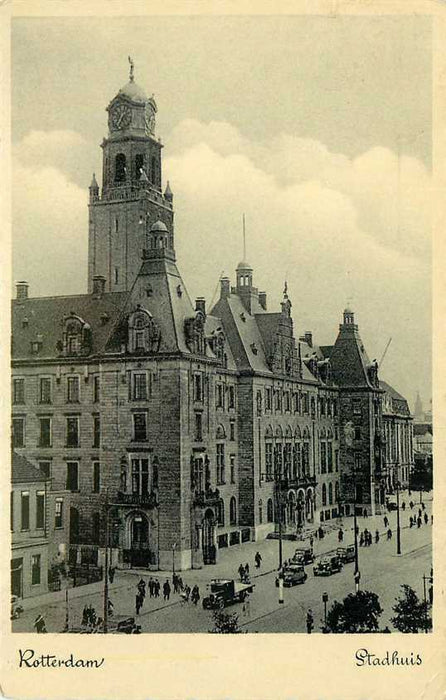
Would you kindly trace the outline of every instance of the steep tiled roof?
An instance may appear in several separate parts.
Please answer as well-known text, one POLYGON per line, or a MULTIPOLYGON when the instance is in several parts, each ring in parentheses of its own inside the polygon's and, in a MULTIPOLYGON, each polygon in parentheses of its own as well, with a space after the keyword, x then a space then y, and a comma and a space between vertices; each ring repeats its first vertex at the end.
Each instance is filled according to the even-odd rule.
POLYGON ((340 386, 360 388, 364 387, 371 388, 367 370, 371 363, 358 332, 357 327, 347 328, 342 325, 330 356, 335 382, 340 386))
POLYGON ((23 456, 13 451, 12 456, 12 483, 44 482, 48 480, 41 470, 30 462, 23 456))
POLYGON ((407 400, 400 394, 390 385, 381 379, 379 382, 381 388, 388 394, 393 398, 398 400, 407 402, 407 400))
POLYGON ((38 355, 38 359, 58 357, 58 352, 56 346, 58 342, 62 340, 62 323, 63 318, 73 313, 82 318, 92 328, 92 347, 91 354, 100 353, 104 348, 127 297, 127 293, 121 292, 105 293, 99 298, 92 294, 52 297, 43 297, 29 298, 23 301, 16 300, 12 301, 12 324, 13 346, 12 353, 13 359, 36 359, 31 350, 31 345, 33 341, 41 340, 42 345, 38 355), (106 324, 101 319, 106 317, 108 319, 106 324))

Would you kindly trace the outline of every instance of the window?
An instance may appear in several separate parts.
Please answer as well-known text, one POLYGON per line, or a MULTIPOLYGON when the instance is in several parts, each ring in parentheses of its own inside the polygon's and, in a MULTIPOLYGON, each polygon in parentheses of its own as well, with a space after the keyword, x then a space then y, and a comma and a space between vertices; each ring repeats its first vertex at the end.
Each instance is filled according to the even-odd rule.
POLYGON ((335 501, 338 505, 340 501, 339 485, 339 482, 335 482, 335 501))
POLYGON ((35 555, 32 555, 31 560, 32 581, 32 585, 36 585, 40 584, 41 580, 41 557, 40 553, 35 555))
POLYGON ((326 450, 327 446, 325 442, 321 442, 321 474, 325 474, 327 471, 327 454, 326 450))
POLYGON ((45 491, 38 491, 36 494, 36 529, 44 529, 45 523, 45 491))
POLYGON ((285 478, 289 478, 291 475, 292 448, 291 443, 287 442, 284 446, 283 450, 284 462, 284 466, 285 478))
POLYGON ((12 532, 14 529, 14 493, 12 490, 10 493, 10 528, 12 532))
POLYGON ((67 403, 78 403, 80 399, 79 377, 77 376, 67 377, 67 403))
POLYGON ((93 461, 93 492, 95 493, 99 493, 100 491, 100 462, 95 461, 94 463, 93 461))
POLYGON ((230 385, 229 388, 229 409, 234 409, 235 407, 235 387, 232 385, 230 385))
POLYGON ((362 459, 360 454, 355 454, 355 471, 359 472, 361 470, 362 464, 362 459))
POLYGON ((133 373, 133 400, 147 400, 147 375, 145 371, 141 373, 133 373))
POLYGON ((216 448, 217 476, 216 474, 217 480, 217 484, 221 485, 225 483, 225 460, 224 443, 217 443, 216 448))
POLYGON ((203 386, 204 382, 203 380, 204 378, 202 373, 194 373, 194 401, 202 402, 204 395, 203 386))
POLYGON ((196 414, 195 412, 195 440, 201 442, 203 438, 202 427, 202 414, 197 412, 196 414))
POLYGON ((236 422, 232 421, 230 423, 230 440, 233 441, 235 440, 235 423, 236 422))
POLYGON ((29 492, 28 491, 21 491, 21 530, 29 530, 29 523, 30 525, 29 516, 30 515, 29 492))
POLYGON ((338 472, 339 470, 339 451, 337 448, 335 451, 335 471, 338 472))
POLYGON ((270 387, 266 387, 265 390, 265 409, 267 410, 271 410, 272 408, 272 390, 270 387))
POLYGON ((117 153, 115 160, 115 182, 121 182, 125 181, 126 177, 126 156, 122 153, 117 153))
POLYGON ((311 407, 311 416, 314 418, 316 414, 316 407, 315 398, 316 397, 312 396, 310 401, 311 407))
POLYGON ((263 520, 263 506, 262 499, 259 499, 259 524, 262 524, 263 520))
POLYGON ((99 414, 95 414, 94 416, 93 414, 93 447, 95 448, 100 448, 101 432, 100 416, 99 414))
POLYGON ((145 495, 149 493, 149 460, 146 458, 134 458, 131 460, 132 468, 132 493, 138 495, 145 495))
POLYGON ((24 378, 14 378, 13 381, 13 404, 25 404, 25 383, 24 378))
POLYGON ((285 411, 290 411, 291 407, 290 400, 290 393, 291 392, 287 391, 285 392, 284 393, 284 397, 285 411))
POLYGON ((52 400, 51 393, 51 378, 47 377, 41 377, 39 385, 39 404, 51 404, 52 400))
POLYGON ((147 440, 147 412, 142 412, 140 413, 134 413, 133 415, 134 437, 134 441, 139 442, 147 440))
POLYGON ((12 441, 14 447, 25 447, 25 418, 13 418, 12 423, 12 441))
POLYGON ((321 416, 325 416, 326 411, 326 407, 325 400, 322 396, 320 399, 320 414, 321 416))
POLYGON ((275 393, 275 410, 277 411, 281 411, 282 409, 282 394, 280 390, 276 390, 275 393))
POLYGON ((270 523, 274 521, 274 514, 273 501, 270 497, 267 502, 267 522, 270 523))
POLYGON ((218 502, 217 507, 217 521, 219 526, 224 526, 225 522, 224 504, 224 500, 220 499, 218 502))
POLYGON ((302 395, 303 411, 304 414, 308 414, 309 412, 309 397, 307 392, 304 392, 302 395))
MULTIPOLYGON (((117 285, 119 281, 119 269, 116 267, 115 266, 114 273, 114 284, 117 285)), ((118 219, 116 219, 116 232, 118 229, 118 219)))
POLYGON ((95 402, 96 403, 100 401, 100 376, 96 374, 93 378, 93 402, 95 402))
POLYGON ((332 483, 329 484, 328 493, 328 499, 329 505, 332 505, 333 503, 333 488, 332 483))
POLYGON ((63 498, 57 497, 55 503, 55 528, 62 528, 63 526, 63 498))
POLYGON ((135 170, 134 175, 134 179, 140 179, 144 165, 144 155, 142 154, 137 154, 135 157, 134 164, 135 170))
POLYGON ((42 473, 48 478, 52 477, 51 476, 51 462, 49 461, 41 461, 37 464, 39 464, 39 468, 42 473))
POLYGON ((327 492, 326 485, 327 484, 323 483, 322 488, 322 506, 326 506, 327 504, 327 492))
POLYGON ((134 335, 135 343, 135 350, 141 350, 145 349, 145 331, 143 330, 139 330, 135 329, 134 335))
POLYGON ((39 436, 39 447, 51 447, 51 417, 39 417, 39 427, 40 431, 39 436))
POLYGON ((232 454, 230 456, 230 479, 231 483, 235 483, 235 456, 236 455, 232 454))
POLYGON ((266 480, 269 481, 273 480, 273 446, 271 442, 265 442, 265 453, 266 475, 266 480))
POLYGON ((331 441, 330 440, 327 444, 327 464, 328 472, 331 473, 333 472, 333 446, 331 441))
POLYGON ((67 416, 66 432, 67 438, 66 447, 79 447, 79 416, 67 416))
POLYGON ((362 411, 361 404, 361 400, 359 399, 353 399, 353 414, 360 415, 361 415, 362 411))
POLYGON ((294 392, 293 395, 293 411, 294 413, 298 413, 299 411, 299 396, 298 392, 294 392))
POLYGON ((230 500, 230 524, 232 525, 236 525, 237 523, 237 514, 236 499, 233 495, 230 500))
POLYGON ((67 472, 66 489, 73 492, 79 490, 78 469, 78 462, 67 462, 67 472))
POLYGON ((304 442, 302 448, 302 466, 303 474, 308 475, 309 475, 310 467, 310 446, 309 442, 304 442))
POLYGON ((333 402, 332 406, 333 412, 333 416, 336 417, 338 412, 338 403, 336 399, 334 399, 333 402))
POLYGON ((355 427, 354 438, 356 440, 360 440, 361 438, 361 428, 359 427, 355 427))
POLYGON ((216 398, 216 407, 219 408, 223 408, 224 404, 224 388, 222 384, 217 384, 216 391, 217 389, 216 398))

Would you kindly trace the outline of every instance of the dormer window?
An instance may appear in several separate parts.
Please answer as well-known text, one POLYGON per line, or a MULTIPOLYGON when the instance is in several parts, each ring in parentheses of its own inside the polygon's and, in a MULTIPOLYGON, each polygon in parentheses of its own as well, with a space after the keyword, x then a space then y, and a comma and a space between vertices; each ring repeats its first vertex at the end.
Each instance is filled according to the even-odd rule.
POLYGON ((63 353, 67 355, 78 355, 82 353, 88 353, 91 346, 91 329, 88 323, 74 314, 72 314, 64 319, 64 326, 62 346, 63 353))
POLYGON ((149 311, 138 305, 137 310, 130 315, 128 323, 128 343, 129 351, 140 353, 157 351, 160 340, 160 333, 158 327, 153 320, 152 316, 149 311))

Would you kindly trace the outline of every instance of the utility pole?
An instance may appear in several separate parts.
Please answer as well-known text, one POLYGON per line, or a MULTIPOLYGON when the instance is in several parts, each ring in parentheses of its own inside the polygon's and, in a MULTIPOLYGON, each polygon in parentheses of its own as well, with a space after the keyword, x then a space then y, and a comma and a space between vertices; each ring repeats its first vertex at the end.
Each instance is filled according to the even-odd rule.
POLYGON ((106 497, 105 508, 105 516, 106 520, 105 525, 105 551, 104 574, 104 593, 103 632, 105 635, 108 631, 108 558, 109 536, 109 526, 108 493, 106 497))

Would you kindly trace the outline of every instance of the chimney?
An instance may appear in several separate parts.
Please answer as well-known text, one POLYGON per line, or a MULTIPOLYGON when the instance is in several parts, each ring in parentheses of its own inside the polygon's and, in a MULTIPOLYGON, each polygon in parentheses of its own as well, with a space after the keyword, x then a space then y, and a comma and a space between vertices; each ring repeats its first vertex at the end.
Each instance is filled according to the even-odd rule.
POLYGON ((312 332, 310 331, 305 331, 304 338, 305 341, 309 347, 313 347, 312 332))
POLYGON ((267 296, 266 292, 262 292, 264 291, 260 292, 259 293, 258 297, 260 306, 266 311, 267 309, 267 296))
POLYGON ((195 307, 195 311, 201 311, 205 316, 206 314, 206 305, 205 298, 203 297, 198 297, 197 299, 196 297, 195 307))
POLYGON ((226 298, 230 296, 230 279, 227 277, 223 277, 225 278, 221 278, 220 283, 221 294, 221 298, 226 298))
POLYGON ((19 281, 16 285, 16 290, 17 294, 16 296, 17 300, 24 300, 28 298, 28 290, 29 286, 27 282, 25 281, 19 281))
POLYGON ((105 288, 106 279, 104 276, 100 275, 95 275, 93 278, 93 295, 100 297, 104 294, 105 288))

